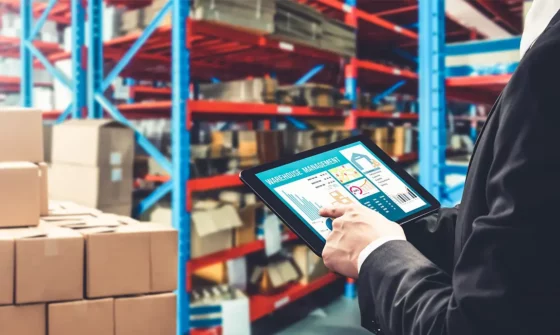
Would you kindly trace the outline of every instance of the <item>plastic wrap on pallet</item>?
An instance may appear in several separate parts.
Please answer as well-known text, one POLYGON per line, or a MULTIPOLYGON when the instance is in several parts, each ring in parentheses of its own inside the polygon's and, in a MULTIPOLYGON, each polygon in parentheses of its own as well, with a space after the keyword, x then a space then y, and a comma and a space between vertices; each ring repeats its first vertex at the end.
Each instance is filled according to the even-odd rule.
POLYGON ((323 33, 320 45, 322 49, 328 50, 343 55, 351 57, 356 56, 356 34, 354 28, 343 23, 343 22, 325 17, 322 23, 322 31, 323 33))
POLYGON ((195 0, 193 15, 194 19, 213 21, 225 24, 236 26, 250 30, 267 33, 272 33, 274 30, 274 17, 276 10, 275 0, 195 0))
POLYGON ((200 99, 222 101, 243 102, 266 103, 275 103, 275 94, 277 86, 277 82, 275 79, 265 78, 255 78, 253 79, 241 80, 211 84, 202 84, 199 88, 200 99))
POLYGON ((277 8, 274 20, 274 35, 283 38, 318 47, 320 47, 320 40, 322 36, 322 22, 324 19, 321 13, 308 6, 288 0, 277 0, 276 3, 277 8))

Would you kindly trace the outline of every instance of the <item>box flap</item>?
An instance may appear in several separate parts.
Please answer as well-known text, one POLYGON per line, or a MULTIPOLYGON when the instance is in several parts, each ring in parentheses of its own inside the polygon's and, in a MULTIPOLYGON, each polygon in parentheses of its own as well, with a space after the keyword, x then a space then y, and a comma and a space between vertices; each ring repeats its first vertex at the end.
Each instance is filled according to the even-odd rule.
POLYGON ((273 287, 279 287, 286 283, 283 278, 278 266, 276 265, 268 265, 267 270, 268 274, 273 287))
POLYGON ((214 233, 218 231, 213 220, 213 217, 210 211, 206 211, 194 210, 191 215, 191 219, 194 226, 196 232, 198 236, 203 237, 207 236, 214 233))
POLYGON ((41 227, 35 227, 33 228, 22 228, 6 229, 0 230, 0 239, 10 238, 14 239, 39 238, 48 236, 47 231, 41 227))
POLYGON ((206 210, 213 209, 217 208, 220 204, 218 201, 210 200, 198 200, 193 203, 193 210, 206 210))
POLYGON ((214 220, 216 223, 219 231, 227 229, 236 228, 241 227, 243 224, 234 206, 230 205, 224 205, 213 211, 214 220))

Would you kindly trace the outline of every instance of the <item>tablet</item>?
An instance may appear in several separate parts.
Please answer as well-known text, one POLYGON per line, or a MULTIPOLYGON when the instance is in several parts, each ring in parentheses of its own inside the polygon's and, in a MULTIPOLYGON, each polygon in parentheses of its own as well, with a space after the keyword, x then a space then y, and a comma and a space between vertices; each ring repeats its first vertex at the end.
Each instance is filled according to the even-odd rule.
POLYGON ((380 213, 390 220, 402 224, 412 221, 436 211, 440 206, 439 202, 432 196, 412 177, 399 166, 367 137, 357 136, 307 151, 273 162, 242 171, 240 175, 241 180, 297 235, 318 255, 321 255, 326 240, 332 229, 332 219, 319 216, 319 209, 324 206, 338 205, 361 204, 380 213))

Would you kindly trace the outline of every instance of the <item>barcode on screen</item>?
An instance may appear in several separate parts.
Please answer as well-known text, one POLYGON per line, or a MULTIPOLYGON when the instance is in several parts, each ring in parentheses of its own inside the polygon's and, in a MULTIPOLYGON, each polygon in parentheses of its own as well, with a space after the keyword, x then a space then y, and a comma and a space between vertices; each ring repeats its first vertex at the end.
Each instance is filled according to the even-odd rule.
POLYGON ((393 194, 393 198, 397 203, 402 204, 406 203, 413 200, 418 197, 414 193, 407 188, 407 192, 405 193, 401 193, 394 195, 393 194))

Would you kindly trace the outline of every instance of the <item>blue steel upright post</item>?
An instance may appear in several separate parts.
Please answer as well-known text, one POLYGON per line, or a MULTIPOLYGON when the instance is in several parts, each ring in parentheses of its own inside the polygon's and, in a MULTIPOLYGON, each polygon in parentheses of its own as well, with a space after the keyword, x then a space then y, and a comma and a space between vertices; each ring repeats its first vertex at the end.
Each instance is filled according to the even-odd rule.
MULTIPOLYGON (((355 57, 352 57, 346 66, 345 71, 345 92, 346 98, 350 100, 352 104, 350 112, 345 121, 345 128, 350 130, 355 131, 357 127, 357 123, 356 112, 358 95, 357 92, 357 71, 358 71, 355 57)), ((345 7, 346 12, 345 19, 345 23, 355 28, 356 35, 358 29, 356 12, 357 0, 345 0, 345 7)), ((345 285, 344 297, 349 298, 355 298, 356 294, 355 281, 351 278, 347 278, 345 285)))
POLYGON ((88 118, 103 118, 103 110, 101 106, 95 98, 96 93, 103 92, 102 87, 104 74, 103 67, 103 48, 102 29, 103 25, 102 4, 102 0, 88 0, 88 25, 89 29, 88 48, 88 57, 87 96, 88 118))
POLYGON ((445 70, 444 66, 445 28, 445 0, 419 0, 419 102, 420 106, 419 117, 419 135, 420 182, 428 191, 438 199, 442 198, 445 185, 444 172, 446 141, 445 106, 445 70))
POLYGON ((187 21, 189 14, 189 5, 187 1, 177 0, 173 0, 172 13, 172 113, 171 119, 172 123, 172 219, 173 225, 179 232, 178 280, 177 301, 177 335, 183 335, 189 333, 190 326, 189 297, 187 290, 187 270, 187 263, 190 258, 190 215, 187 206, 187 184, 189 177, 190 141, 188 107, 190 75, 190 53, 187 42, 187 21))
POLYGON ((20 16, 22 24, 20 47, 21 74, 20 83, 20 93, 21 105, 24 107, 32 107, 33 103, 32 99, 33 75, 32 53, 26 45, 26 42, 31 39, 32 26, 33 22, 32 11, 32 0, 21 0, 20 9, 20 16))
POLYGON ((72 0, 71 7, 72 44, 72 65, 73 73, 72 90, 73 98, 71 114, 73 118, 79 118, 85 116, 84 111, 86 107, 86 78, 84 65, 84 39, 85 11, 82 0, 72 0))

